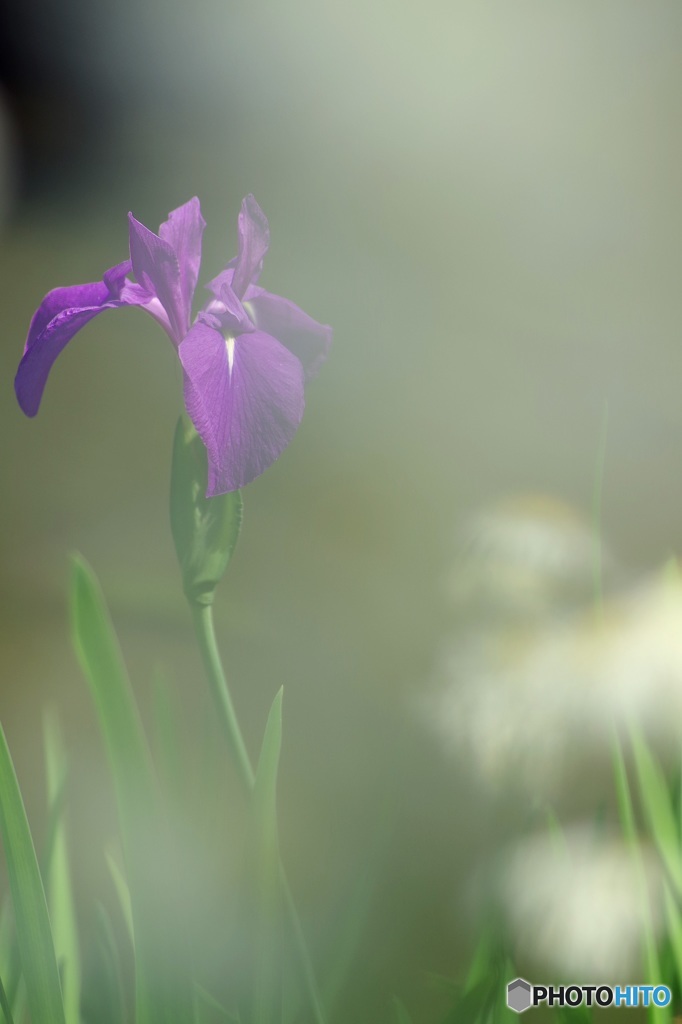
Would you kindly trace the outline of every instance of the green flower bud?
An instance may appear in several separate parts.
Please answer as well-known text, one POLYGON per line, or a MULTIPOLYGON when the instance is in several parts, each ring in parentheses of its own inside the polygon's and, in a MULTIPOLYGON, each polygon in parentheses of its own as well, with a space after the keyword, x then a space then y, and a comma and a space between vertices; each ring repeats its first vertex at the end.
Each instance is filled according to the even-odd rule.
POLYGON ((172 463, 170 499, 171 530, 182 574, 184 591, 191 605, 211 605, 215 589, 220 581, 230 560, 238 540, 242 519, 243 502, 239 490, 209 498, 205 497, 207 486, 207 456, 206 449, 191 423, 184 417, 180 417, 175 433, 172 463))

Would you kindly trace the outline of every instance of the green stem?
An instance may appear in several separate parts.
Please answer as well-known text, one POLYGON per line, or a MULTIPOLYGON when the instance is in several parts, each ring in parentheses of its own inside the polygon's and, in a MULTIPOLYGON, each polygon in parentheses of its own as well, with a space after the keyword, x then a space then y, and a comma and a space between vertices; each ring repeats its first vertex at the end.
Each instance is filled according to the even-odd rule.
POLYGON ((230 751, 234 759, 238 772, 247 792, 251 794, 254 784, 254 773, 234 707, 223 669, 215 635, 212 605, 192 605, 192 612, 195 631, 210 688, 220 719, 221 725, 226 735, 230 751))
MULTIPOLYGON (((254 772, 243 737, 222 665, 216 639, 211 605, 191 605, 195 631, 209 685, 234 762, 247 794, 251 795, 254 785, 254 772)), ((284 898, 295 942, 301 970, 315 1024, 326 1024, 320 993, 299 917, 283 865, 279 864, 284 898)))

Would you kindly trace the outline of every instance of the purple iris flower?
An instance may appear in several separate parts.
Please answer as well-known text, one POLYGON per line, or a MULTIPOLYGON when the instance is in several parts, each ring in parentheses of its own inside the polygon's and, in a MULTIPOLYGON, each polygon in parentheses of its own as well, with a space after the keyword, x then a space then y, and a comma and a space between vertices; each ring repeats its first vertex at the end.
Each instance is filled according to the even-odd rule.
POLYGON ((32 318, 24 353, 14 382, 20 408, 30 417, 37 413, 50 369, 61 351, 82 327, 104 310, 126 306, 141 306, 161 324, 175 346, 183 369, 185 404, 190 417, 207 450, 209 469, 207 497, 239 489, 267 469, 291 442, 304 411, 304 383, 316 374, 330 349, 332 329, 315 321, 289 300, 265 291, 257 283, 269 242, 269 223, 251 194, 243 200, 238 220, 239 253, 208 286, 214 296, 191 324, 191 307, 199 273, 204 222, 197 197, 170 213, 156 235, 129 214, 130 259, 105 272, 102 282, 59 288, 49 292, 32 318))

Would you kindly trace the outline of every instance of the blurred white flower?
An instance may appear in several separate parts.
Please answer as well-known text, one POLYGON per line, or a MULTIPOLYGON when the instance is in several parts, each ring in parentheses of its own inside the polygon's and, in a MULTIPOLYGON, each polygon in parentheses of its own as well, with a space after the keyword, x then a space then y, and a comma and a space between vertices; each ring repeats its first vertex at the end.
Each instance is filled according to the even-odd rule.
POLYGON ((539 493, 509 498, 478 513, 459 532, 458 543, 459 553, 446 584, 457 615, 488 620, 494 616, 510 618, 534 617, 590 601, 594 593, 594 567, 598 555, 609 575, 613 569, 613 560, 608 552, 598 551, 593 530, 573 508, 551 496, 539 493))
POLYGON ((622 840, 595 834, 594 828, 571 829, 559 836, 547 833, 525 840, 514 847, 502 867, 499 891, 504 914, 519 952, 547 971, 578 983, 618 983, 625 980, 641 981, 645 910, 647 905, 655 935, 660 930, 662 912, 661 869, 655 856, 645 848, 640 848, 640 866, 622 840))
POLYGON ((540 505, 525 502, 486 513, 478 520, 488 545, 470 546, 456 595, 458 620, 452 635, 443 645, 435 673, 435 694, 428 702, 429 720, 448 746, 453 748, 495 786, 515 782, 541 801, 554 792, 567 770, 594 756, 608 758, 614 727, 625 735, 631 720, 660 748, 682 741, 682 584, 676 571, 663 573, 630 589, 613 592, 598 609, 594 606, 590 531, 574 516, 557 514, 557 503, 548 503, 553 515, 539 516, 540 505))

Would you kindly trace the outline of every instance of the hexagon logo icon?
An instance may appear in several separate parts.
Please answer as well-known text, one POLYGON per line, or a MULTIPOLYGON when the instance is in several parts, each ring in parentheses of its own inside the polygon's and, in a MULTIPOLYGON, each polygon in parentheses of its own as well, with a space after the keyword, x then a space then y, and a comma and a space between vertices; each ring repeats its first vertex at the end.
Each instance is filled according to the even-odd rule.
POLYGON ((531 1005, 531 985, 525 980, 521 978, 517 978, 508 984, 507 989, 507 1007, 518 1013, 525 1012, 531 1005))

